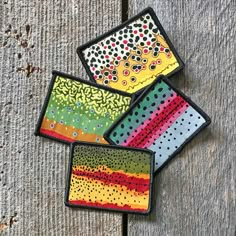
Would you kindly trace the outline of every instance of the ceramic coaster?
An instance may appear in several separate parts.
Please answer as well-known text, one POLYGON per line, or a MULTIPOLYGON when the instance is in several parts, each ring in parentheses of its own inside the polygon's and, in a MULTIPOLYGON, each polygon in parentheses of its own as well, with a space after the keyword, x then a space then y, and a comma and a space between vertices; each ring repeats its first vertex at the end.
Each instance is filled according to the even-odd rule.
POLYGON ((85 44, 78 48, 77 52, 91 79, 97 83, 130 93, 134 93, 142 89, 153 82, 155 80, 156 76, 161 74, 169 76, 183 68, 184 65, 160 23, 152 8, 147 8, 126 22, 94 40, 85 44))
POLYGON ((128 109, 131 103, 131 96, 129 94, 96 84, 59 72, 54 71, 53 76, 45 102, 38 122, 35 134, 67 143, 70 143, 76 140, 103 143, 107 143, 103 137, 104 133, 118 117, 128 109))
POLYGON ((65 198, 65 205, 73 207, 83 207, 117 211, 131 213, 148 214, 151 209, 151 196, 153 179, 154 153, 148 150, 142 149, 137 149, 117 146, 96 144, 92 143, 79 142, 71 144, 71 149, 70 160, 65 198))
POLYGON ((149 86, 130 108, 119 120, 115 122, 111 128, 106 132, 104 136, 110 143, 125 146, 143 148, 147 148, 155 152, 155 171, 164 166, 168 159, 169 159, 179 152, 185 144, 193 138, 196 134, 210 123, 210 118, 186 96, 184 94, 173 87, 167 78, 161 76, 149 86))

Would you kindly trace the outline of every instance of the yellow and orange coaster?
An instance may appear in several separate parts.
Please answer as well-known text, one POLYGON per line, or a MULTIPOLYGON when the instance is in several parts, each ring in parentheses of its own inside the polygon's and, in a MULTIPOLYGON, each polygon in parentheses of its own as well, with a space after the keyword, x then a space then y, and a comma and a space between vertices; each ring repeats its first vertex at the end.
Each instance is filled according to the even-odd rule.
POLYGON ((107 143, 103 137, 104 132, 108 129, 115 120, 119 117, 129 108, 132 99, 131 95, 126 93, 96 84, 70 75, 55 71, 53 71, 53 77, 48 92, 36 129, 35 134, 66 143, 70 143, 76 141, 84 141, 102 143, 107 143))
POLYGON ((138 14, 129 20, 101 36, 81 46, 76 50, 84 66, 92 81, 123 91, 130 93, 135 93, 141 90, 145 87, 153 82, 157 76, 161 74, 169 76, 184 68, 184 64, 175 49, 159 21, 153 9, 149 7, 138 14))
POLYGON ((72 207, 80 207, 93 208, 131 213, 148 214, 151 209, 151 204, 153 179, 154 157, 154 153, 148 150, 109 145, 98 144, 83 142, 75 142, 71 144, 70 162, 69 166, 67 183, 65 201, 65 205, 72 207))

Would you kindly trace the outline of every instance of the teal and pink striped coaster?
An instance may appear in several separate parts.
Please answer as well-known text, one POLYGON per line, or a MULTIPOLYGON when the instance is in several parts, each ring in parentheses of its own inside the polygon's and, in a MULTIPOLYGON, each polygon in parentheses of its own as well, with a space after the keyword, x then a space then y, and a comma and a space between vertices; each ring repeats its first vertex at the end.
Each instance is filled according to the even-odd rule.
POLYGON ((165 76, 160 76, 149 86, 130 108, 105 134, 105 139, 109 142, 113 144, 125 146, 150 149, 155 152, 155 171, 162 167, 163 167, 166 162, 180 151, 184 145, 188 142, 201 130, 205 127, 210 124, 210 119, 200 108, 181 92, 173 87, 169 80, 165 76))

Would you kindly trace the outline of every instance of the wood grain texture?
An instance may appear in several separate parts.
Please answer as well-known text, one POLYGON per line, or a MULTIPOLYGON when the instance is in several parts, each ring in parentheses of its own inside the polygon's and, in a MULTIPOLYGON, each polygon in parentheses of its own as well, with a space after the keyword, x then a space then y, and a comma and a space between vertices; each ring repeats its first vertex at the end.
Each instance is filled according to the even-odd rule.
POLYGON ((185 70, 179 76, 175 76, 172 81, 206 111, 212 119, 212 125, 200 134, 175 158, 169 164, 155 179, 154 207, 153 212, 149 217, 129 216, 128 229, 128 235, 151 235, 172 236, 221 235, 235 235, 236 226, 235 211, 235 152, 235 125, 236 63, 235 59, 236 51, 236 6, 235 1, 223 0, 179 1, 129 0, 129 16, 134 15, 147 6, 153 7, 167 32, 186 64, 185 70))
POLYGON ((47 90, 51 76, 51 70, 56 69, 86 78, 85 72, 82 67, 76 54, 76 48, 80 45, 117 25, 121 22, 121 12, 120 1, 90 0, 83 1, 55 0, 50 1, 42 0, 1 0, 0 7, 0 92, 1 96, 0 107, 0 228, 0 235, 14 235, 18 236, 43 235, 121 235, 122 231, 122 215, 92 210, 73 210, 64 206, 64 191, 68 160, 69 147, 43 138, 33 136, 35 127, 47 90))

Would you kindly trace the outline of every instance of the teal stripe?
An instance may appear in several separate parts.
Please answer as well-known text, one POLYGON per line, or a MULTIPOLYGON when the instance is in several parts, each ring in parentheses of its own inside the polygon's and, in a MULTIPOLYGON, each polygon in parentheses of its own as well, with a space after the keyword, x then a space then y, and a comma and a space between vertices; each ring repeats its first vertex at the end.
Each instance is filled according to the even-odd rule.
POLYGON ((153 90, 152 90, 143 98, 141 102, 135 106, 132 110, 132 113, 126 116, 115 128, 111 133, 110 135, 110 139, 114 141, 115 143, 120 144, 126 140, 131 133, 138 127, 150 116, 150 111, 154 112, 160 105, 162 101, 164 101, 170 97, 174 92, 166 83, 162 81, 161 83, 156 84, 156 85, 153 90), (162 91, 158 91, 158 90, 162 88, 162 91), (145 114, 145 117, 141 116, 145 114), (155 103, 154 107, 152 104, 155 103))

